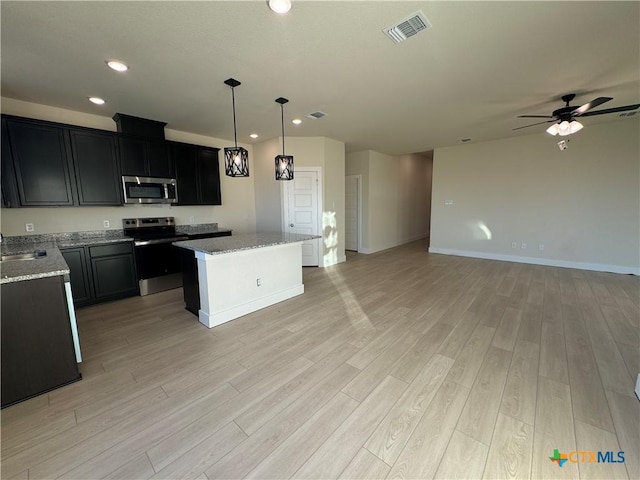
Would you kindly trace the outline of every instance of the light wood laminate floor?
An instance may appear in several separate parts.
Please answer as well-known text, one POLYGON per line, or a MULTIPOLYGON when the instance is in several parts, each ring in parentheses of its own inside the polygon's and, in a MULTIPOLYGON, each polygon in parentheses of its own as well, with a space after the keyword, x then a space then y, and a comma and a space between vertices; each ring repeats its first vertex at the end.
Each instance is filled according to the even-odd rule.
POLYGON ((639 277, 430 254, 422 241, 371 255, 349 254, 347 262, 328 269, 304 269, 305 294, 209 330, 183 309, 182 289, 80 309, 77 313, 84 360, 82 381, 2 410, 2 478, 42 479, 251 478, 499 478, 640 478, 640 403, 632 393, 640 365, 640 281, 639 277), (556 448, 561 453, 580 451, 624 452, 625 463, 566 463, 561 467, 550 460, 556 448))

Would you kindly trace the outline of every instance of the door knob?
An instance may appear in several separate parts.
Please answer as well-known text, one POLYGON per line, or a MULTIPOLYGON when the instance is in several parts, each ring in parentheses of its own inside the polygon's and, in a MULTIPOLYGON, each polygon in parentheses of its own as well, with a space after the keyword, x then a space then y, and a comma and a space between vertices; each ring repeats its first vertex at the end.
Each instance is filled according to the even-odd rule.
POLYGON ((294 227, 294 224, 292 223, 288 226, 293 227, 294 227))

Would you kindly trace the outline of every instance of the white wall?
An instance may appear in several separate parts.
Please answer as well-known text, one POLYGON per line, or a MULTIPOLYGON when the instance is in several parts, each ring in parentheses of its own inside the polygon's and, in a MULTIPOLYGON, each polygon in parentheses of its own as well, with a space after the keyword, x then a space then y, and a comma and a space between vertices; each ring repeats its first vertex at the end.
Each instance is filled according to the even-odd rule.
POLYGON ((584 130, 568 138, 569 148, 561 152, 556 144, 559 139, 543 133, 488 142, 437 149, 434 156, 432 221, 431 226, 431 251, 590 269, 640 274, 640 152, 638 119, 625 119, 597 125, 586 124, 584 130), (445 200, 453 200, 454 205, 444 206, 445 200), (518 247, 512 250, 512 242, 518 247))
MULTIPOLYGON (((219 159, 221 180, 222 206, 209 206, 129 205, 118 207, 62 207, 2 209, 1 226, 3 235, 26 235, 24 223, 34 223, 35 234, 92 230, 103 230, 103 220, 110 220, 110 229, 122 229, 122 218, 135 217, 174 216, 178 225, 193 223, 217 223, 222 227, 231 228, 237 233, 255 231, 256 217, 254 194, 254 175, 247 178, 235 178, 224 176, 224 165, 223 148, 233 143, 229 141, 165 128, 165 139, 221 148, 219 159)), ((2 113, 112 131, 117 131, 116 123, 110 118, 78 112, 6 98, 2 98, 2 113)), ((251 145, 242 145, 249 151, 250 163, 253 156, 251 145)))
MULTIPOLYGON (((345 168, 345 154, 344 143, 324 137, 286 137, 286 154, 294 156, 294 169, 302 167, 318 167, 322 168, 323 188, 322 194, 323 200, 323 206, 322 257, 321 266, 329 266, 346 260, 344 235, 345 229, 345 190, 344 186, 345 168)), ((271 160, 273 166, 273 156, 271 160)))
POLYGON ((250 162, 250 175, 254 177, 256 221, 256 227, 257 231, 282 231, 281 182, 275 180, 275 156, 281 153, 281 144, 277 138, 271 140, 265 141, 254 145, 253 151, 254 155, 250 162))
POLYGON ((373 253, 429 236, 431 184, 431 159, 429 155, 414 154, 394 157, 373 151, 348 153, 346 172, 350 175, 362 175, 363 190, 362 195, 362 209, 363 215, 362 230, 362 253, 373 253))

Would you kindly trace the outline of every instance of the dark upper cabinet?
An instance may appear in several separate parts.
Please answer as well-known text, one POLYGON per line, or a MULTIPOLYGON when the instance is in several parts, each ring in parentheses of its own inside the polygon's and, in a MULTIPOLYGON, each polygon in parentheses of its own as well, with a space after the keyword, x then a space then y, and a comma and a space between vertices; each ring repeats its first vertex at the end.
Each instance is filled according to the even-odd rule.
POLYGON ((176 166, 176 175, 178 194, 178 205, 221 205, 220 181, 218 153, 219 149, 197 146, 175 142, 171 142, 171 154, 176 166))
POLYGON ((117 158, 115 138, 114 134, 90 131, 70 129, 69 132, 72 154, 76 175, 79 205, 123 205, 123 199, 117 158))
POLYGON ((6 120, 2 119, 2 126, 1 130, 2 132, 1 145, 2 151, 0 160, 1 164, 1 185, 2 207, 18 207, 20 206, 13 162, 9 141, 8 132, 6 126, 6 120))
POLYGON ((219 170, 218 149, 202 147, 198 149, 197 161, 198 165, 199 186, 201 203, 207 205, 221 205, 220 177, 219 170))
MULTIPOLYGON (((61 127, 34 122, 15 120, 6 120, 6 130, 15 176, 19 199, 21 206, 37 206, 74 205, 74 199, 75 195, 69 147, 65 130, 61 127)), ((2 154, 4 164, 5 150, 4 145, 2 154)))
POLYGON ((175 167, 166 142, 162 140, 148 140, 137 137, 120 136, 118 140, 119 144, 120 156, 123 175, 129 175, 164 178, 175 178, 175 167))

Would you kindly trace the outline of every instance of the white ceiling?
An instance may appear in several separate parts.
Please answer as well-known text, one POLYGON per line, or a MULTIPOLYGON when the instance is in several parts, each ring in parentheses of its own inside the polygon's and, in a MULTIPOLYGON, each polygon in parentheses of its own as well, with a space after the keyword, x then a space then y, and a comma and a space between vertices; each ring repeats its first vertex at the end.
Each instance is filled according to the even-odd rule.
MULTIPOLYGON (((559 96, 576 92, 578 105, 602 95, 615 98, 598 109, 640 103, 640 2, 545 2, 313 1, 293 0, 292 12, 282 17, 269 11, 265 1, 137 2, 17 2, 1 1, 1 62, 2 96, 106 116, 121 113, 167 122, 169 128, 232 140, 231 90, 222 82, 232 76, 243 83, 235 89, 239 142, 254 143, 248 136, 253 130, 261 135, 258 141, 280 136, 280 106, 273 101, 281 95, 291 100, 285 107, 286 136, 325 136, 345 142, 348 151, 370 149, 389 154, 415 153, 453 144, 466 136, 478 141, 543 132, 544 125, 512 132, 512 128, 536 122, 515 117, 521 114, 547 114, 563 105, 559 96), (382 33, 382 29, 400 20, 420 9, 434 27, 396 45, 382 33), (114 57, 131 66, 126 74, 113 73, 103 62, 114 57), (108 100, 101 108, 86 101, 93 94, 108 100), (319 110, 329 115, 321 120, 310 120, 304 115, 319 110), (297 128, 288 121, 297 116, 305 121, 297 128)), ((626 121, 615 114, 584 118, 585 135, 590 124, 605 121, 626 121)))

